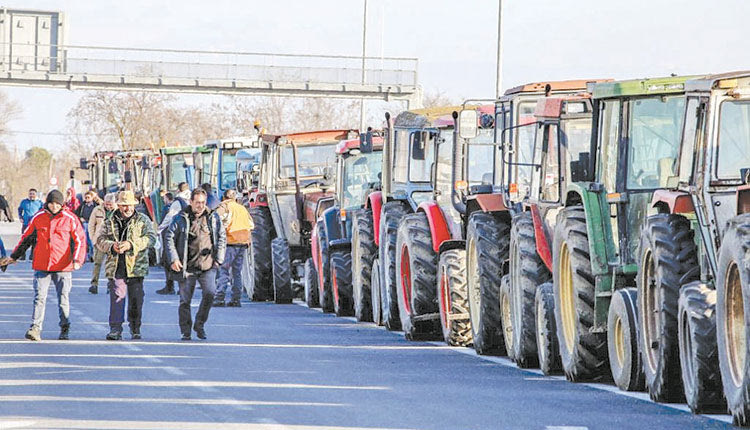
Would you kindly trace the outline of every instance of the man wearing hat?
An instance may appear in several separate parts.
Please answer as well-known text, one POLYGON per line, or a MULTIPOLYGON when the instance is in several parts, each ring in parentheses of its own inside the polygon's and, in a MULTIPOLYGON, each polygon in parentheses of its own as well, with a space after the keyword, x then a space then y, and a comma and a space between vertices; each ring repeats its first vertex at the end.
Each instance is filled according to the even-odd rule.
POLYGON ((109 318, 110 332, 105 338, 109 340, 121 340, 125 309, 125 300, 128 296, 128 321, 132 339, 141 339, 141 322, 144 297, 143 280, 148 273, 149 260, 148 249, 155 245, 156 235, 150 219, 146 215, 136 212, 135 207, 138 203, 132 191, 126 190, 119 193, 117 201, 118 208, 113 215, 105 219, 102 231, 97 240, 96 247, 108 256, 105 273, 109 281, 110 299, 110 314, 109 318))
POLYGON ((69 339, 69 294, 72 287, 72 271, 80 269, 86 259, 86 237, 78 217, 64 207, 64 197, 60 191, 54 190, 48 193, 43 210, 36 213, 29 223, 11 257, 0 259, 0 266, 6 266, 16 262, 31 246, 35 245, 32 255, 32 267, 35 272, 33 281, 34 295, 34 305, 31 326, 25 336, 28 340, 40 341, 45 311, 47 294, 51 282, 55 285, 58 299, 60 335, 58 339, 65 340, 69 339))

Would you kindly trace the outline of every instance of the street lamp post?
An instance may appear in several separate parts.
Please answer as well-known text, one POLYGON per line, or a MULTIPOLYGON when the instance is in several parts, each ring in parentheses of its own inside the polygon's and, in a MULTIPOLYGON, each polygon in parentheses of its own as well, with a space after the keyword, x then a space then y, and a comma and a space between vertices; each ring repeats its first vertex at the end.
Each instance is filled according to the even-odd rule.
MULTIPOLYGON (((363 21, 362 51, 362 69, 361 82, 364 86, 366 78, 366 48, 367 20, 368 0, 364 0, 363 21)), ((363 97, 360 101, 360 133, 365 129, 365 102, 363 97)))
POLYGON ((502 4, 503 0, 498 0, 498 16, 497 39, 497 59, 496 82, 496 97, 499 98, 502 94, 502 53, 503 55, 502 46, 502 4))

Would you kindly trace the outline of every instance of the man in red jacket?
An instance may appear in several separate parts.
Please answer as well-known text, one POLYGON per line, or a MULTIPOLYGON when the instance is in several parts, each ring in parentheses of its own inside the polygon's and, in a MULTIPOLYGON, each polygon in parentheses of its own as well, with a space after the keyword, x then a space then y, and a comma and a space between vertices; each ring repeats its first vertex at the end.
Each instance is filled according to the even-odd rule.
POLYGON ((32 267, 35 272, 33 281, 34 293, 34 306, 31 326, 25 336, 28 340, 41 341, 41 333, 45 310, 47 294, 51 281, 55 286, 58 298, 60 325, 61 329, 59 339, 67 340, 69 336, 69 294, 72 287, 72 271, 80 269, 86 258, 86 237, 79 219, 69 209, 63 208, 64 198, 60 191, 54 190, 47 195, 44 210, 38 212, 30 221, 11 257, 0 260, 0 265, 12 264, 25 253, 28 248, 35 244, 32 267))

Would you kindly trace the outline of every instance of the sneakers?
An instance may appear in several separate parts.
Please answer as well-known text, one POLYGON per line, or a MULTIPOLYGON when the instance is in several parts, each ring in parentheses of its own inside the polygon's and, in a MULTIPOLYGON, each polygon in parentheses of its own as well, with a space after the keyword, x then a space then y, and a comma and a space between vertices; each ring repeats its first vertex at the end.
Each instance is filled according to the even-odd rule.
POLYGON ((194 326, 194 329, 196 333, 196 335, 199 339, 204 340, 207 338, 206 335, 206 333, 203 327, 200 327, 194 326))
POLYGON ((156 291, 157 294, 164 295, 168 295, 175 294, 175 292, 174 287, 166 286, 165 287, 156 291))
POLYGON ((240 300, 231 300, 227 305, 227 307, 241 307, 241 305, 240 300))
POLYGON ((61 340, 69 340, 69 326, 63 326, 65 327, 61 327, 61 330, 58 339, 61 340))
POLYGON ((131 339, 134 340, 138 340, 142 339, 142 338, 139 327, 135 329, 131 329, 131 339))
POLYGON ((191 336, 188 332, 188 334, 182 334, 181 340, 184 341, 189 341, 191 340, 191 336))
POLYGON ((98 294, 98 286, 92 284, 89 289, 89 293, 94 294, 98 294))
POLYGON ((34 341, 40 341, 41 339, 41 333, 39 329, 40 328, 32 327, 25 333, 25 338, 34 341))
POLYGON ((122 332, 114 329, 110 329, 112 330, 106 335, 106 339, 109 340, 121 340, 122 338, 122 332))
POLYGON ((225 305, 224 299, 220 299, 218 298, 213 301, 212 307, 224 307, 225 305))

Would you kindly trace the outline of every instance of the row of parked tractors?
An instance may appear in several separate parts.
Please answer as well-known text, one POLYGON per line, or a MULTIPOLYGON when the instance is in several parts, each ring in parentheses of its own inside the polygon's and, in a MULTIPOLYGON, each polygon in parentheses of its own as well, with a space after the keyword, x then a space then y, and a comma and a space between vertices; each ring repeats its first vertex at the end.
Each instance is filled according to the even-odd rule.
POLYGON ((254 299, 288 302, 296 295, 310 306, 403 331, 408 340, 442 338, 451 346, 472 346, 480 354, 506 355, 523 368, 539 367, 546 374, 564 373, 569 381, 610 380, 623 390, 645 390, 658 402, 686 402, 694 412, 731 412, 737 425, 750 425, 750 369, 748 333, 750 286, 750 71, 726 74, 617 81, 604 79, 534 83, 512 88, 496 101, 466 101, 462 106, 408 111, 387 118, 382 131, 340 131, 309 133, 264 140, 259 187, 252 211, 257 227, 253 234, 254 299))

